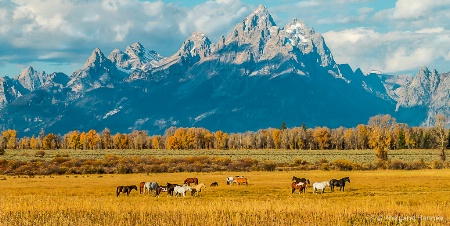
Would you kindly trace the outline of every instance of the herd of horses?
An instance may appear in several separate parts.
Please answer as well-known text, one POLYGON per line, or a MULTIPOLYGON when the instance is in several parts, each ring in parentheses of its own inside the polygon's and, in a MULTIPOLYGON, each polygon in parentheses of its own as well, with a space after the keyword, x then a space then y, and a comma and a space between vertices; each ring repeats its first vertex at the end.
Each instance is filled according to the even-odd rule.
MULTIPOLYGON (((348 177, 343 177, 345 178, 337 179, 332 179, 329 181, 317 182, 313 183, 313 193, 318 193, 316 192, 320 191, 320 193, 324 193, 327 186, 331 188, 330 189, 333 193, 335 187, 339 187, 339 190, 343 192, 345 188, 345 184, 346 182, 350 183, 350 178, 348 177)), ((299 194, 307 192, 306 191, 306 187, 311 184, 310 183, 309 179, 303 178, 299 178, 295 176, 292 179, 292 185, 291 183, 292 190, 292 194, 293 194, 298 190, 299 194)))
MULTIPOLYGON (((149 194, 153 191, 157 197, 163 192, 167 192, 167 196, 185 197, 187 192, 191 192, 191 196, 200 196, 202 191, 207 186, 203 183, 199 183, 198 178, 192 177, 194 178, 186 178, 182 184, 176 184, 168 183, 164 186, 159 185, 157 182, 141 182, 139 185, 139 194, 149 194)), ((333 193, 335 187, 339 187, 339 191, 344 191, 346 182, 350 183, 350 177, 345 177, 340 179, 332 179, 329 181, 317 182, 313 183, 313 193, 318 193, 316 192, 324 193, 327 186, 331 188, 330 189, 333 193)), ((310 180, 306 178, 300 178, 293 175, 291 186, 293 195, 297 190, 299 194, 306 193, 306 189, 310 184, 310 180)), ((231 185, 235 184, 239 185, 243 184, 248 185, 248 179, 243 176, 230 176, 226 178, 226 184, 231 185)), ((116 196, 118 197, 122 193, 129 195, 132 190, 138 190, 137 185, 131 185, 127 186, 118 186, 116 190, 116 196)), ((213 187, 218 186, 218 182, 214 182, 209 186, 213 187)))
MULTIPOLYGON (((186 178, 182 184, 176 184, 168 183, 164 186, 159 185, 157 182, 140 182, 139 187, 139 194, 149 194, 154 192, 158 198, 162 192, 167 192, 167 196, 180 196, 185 197, 187 192, 191 192, 191 196, 195 196, 195 195, 199 196, 201 193, 203 188, 206 188, 206 184, 198 182, 198 178, 186 178), (190 185, 193 184, 193 186, 190 185)), ((132 190, 137 190, 137 185, 130 185, 128 186, 118 186, 116 190, 116 195, 117 197, 122 193, 129 195, 132 190)), ((210 186, 215 186, 219 183, 215 182, 210 186)))

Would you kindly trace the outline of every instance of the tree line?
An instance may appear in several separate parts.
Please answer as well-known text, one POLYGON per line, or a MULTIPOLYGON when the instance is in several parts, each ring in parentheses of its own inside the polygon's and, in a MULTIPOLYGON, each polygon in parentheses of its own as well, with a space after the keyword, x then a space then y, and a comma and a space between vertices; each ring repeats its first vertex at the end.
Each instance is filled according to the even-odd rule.
POLYGON ((5 130, 0 135, 1 149, 32 149, 39 150, 62 149, 79 149, 83 150, 104 149, 296 149, 300 150, 307 149, 316 149, 320 150, 329 149, 341 150, 356 149, 372 149, 377 150, 377 156, 381 159, 387 159, 387 151, 397 149, 430 149, 443 148, 441 159, 445 160, 445 147, 449 144, 450 130, 444 128, 447 119, 440 113, 436 118, 436 125, 432 127, 411 127, 406 124, 396 122, 395 118, 388 115, 378 115, 370 118, 368 124, 360 124, 353 128, 347 128, 341 127, 332 129, 325 127, 308 128, 304 125, 299 127, 287 128, 283 121, 281 128, 273 128, 261 129, 255 132, 235 133, 227 133, 220 130, 215 132, 202 128, 181 128, 171 127, 165 130, 164 135, 149 135, 146 131, 136 130, 128 134, 124 133, 113 133, 107 128, 100 132, 93 130, 82 132, 75 130, 63 135, 50 133, 46 134, 43 130, 36 136, 18 138, 16 130, 5 130))

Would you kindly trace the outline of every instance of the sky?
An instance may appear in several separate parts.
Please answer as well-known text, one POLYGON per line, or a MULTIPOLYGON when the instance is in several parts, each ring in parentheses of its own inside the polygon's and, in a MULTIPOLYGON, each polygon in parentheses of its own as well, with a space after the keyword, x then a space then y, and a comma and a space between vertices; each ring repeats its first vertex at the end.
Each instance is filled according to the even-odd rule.
POLYGON ((216 44, 220 36, 227 36, 234 27, 261 4, 267 7, 278 27, 282 27, 294 18, 304 22, 308 27, 322 34, 338 65, 348 63, 354 70, 359 68, 365 73, 376 70, 391 74, 409 74, 414 75, 424 66, 442 72, 450 72, 450 0, 444 0, 387 0, 259 0, 211 0, 207 1, 193 0, 168 0, 164 1, 132 0, 0 0, 0 76, 16 77, 23 69, 29 66, 46 73, 63 72, 69 75, 82 66, 95 48, 99 48, 107 56, 115 48, 123 50, 134 42, 140 42, 146 49, 153 50, 164 56, 169 56, 175 53, 192 33, 198 31, 204 33, 216 44))

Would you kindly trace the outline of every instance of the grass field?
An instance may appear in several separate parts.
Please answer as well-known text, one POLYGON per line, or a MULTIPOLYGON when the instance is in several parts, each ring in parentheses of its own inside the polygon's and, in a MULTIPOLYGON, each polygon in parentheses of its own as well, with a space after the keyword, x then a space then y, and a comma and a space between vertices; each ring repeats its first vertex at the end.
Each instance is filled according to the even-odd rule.
POLYGON ((0 225, 450 225, 450 169, 437 170, 395 171, 386 170, 374 171, 302 171, 280 172, 241 172, 141 174, 87 175, 36 176, 32 178, 27 177, 5 176, 0 181, 0 225), (125 195, 115 196, 115 190, 118 185, 138 184, 142 181, 156 181, 163 185, 167 182, 180 183, 187 177, 196 177, 207 185, 201 197, 166 197, 165 193, 159 198, 149 195, 142 195, 133 190, 129 197, 125 195), (312 194, 312 187, 308 188, 306 194, 291 194, 290 183, 293 175, 300 177, 307 177, 313 182, 349 176, 352 182, 345 185, 345 192, 336 191, 331 193, 329 188, 322 194, 312 194), (239 185, 226 186, 225 177, 242 174, 249 178, 249 186, 239 185), (218 187, 208 186, 215 181, 219 183, 218 187))
MULTIPOLYGON (((106 155, 125 156, 142 156, 169 157, 210 156, 228 157, 234 160, 250 157, 260 161, 271 160, 283 163, 290 163, 297 159, 301 159, 309 162, 313 162, 325 159, 331 162, 338 159, 346 159, 353 162, 364 163, 374 162, 376 158, 374 150, 151 150, 147 149, 145 150, 45 150, 44 160, 51 160, 58 155, 65 155, 71 158, 96 159, 103 159, 106 155)), ((411 150, 395 150, 389 151, 389 158, 393 160, 398 160, 412 162, 422 160, 426 162, 430 162, 439 159, 440 151, 431 149, 413 149, 411 150)), ((7 150, 5 155, 0 158, 7 159, 25 161, 36 159, 35 154, 36 150, 7 150)))

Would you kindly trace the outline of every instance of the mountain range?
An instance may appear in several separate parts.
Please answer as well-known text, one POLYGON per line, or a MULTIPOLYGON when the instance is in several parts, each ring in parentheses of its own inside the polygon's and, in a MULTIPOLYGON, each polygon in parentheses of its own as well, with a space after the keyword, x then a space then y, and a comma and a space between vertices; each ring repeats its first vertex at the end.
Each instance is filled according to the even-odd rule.
POLYGON ((350 127, 367 123, 370 117, 379 114, 391 114, 397 121, 412 125, 432 125, 435 115, 440 112, 450 117, 449 100, 450 81, 449 73, 441 73, 424 67, 413 77, 406 75, 389 75, 377 72, 365 74, 359 69, 354 70, 347 64, 337 64, 323 37, 298 19, 294 19, 283 27, 277 26, 267 9, 261 4, 256 10, 237 24, 228 36, 223 36, 214 44, 204 33, 196 32, 183 42, 179 50, 171 56, 165 57, 152 50, 148 50, 139 42, 133 43, 123 51, 115 48, 107 57, 100 49, 93 50, 83 67, 71 74, 38 72, 30 66, 14 78, 0 77, 0 129, 17 129, 19 136, 37 134, 41 131, 64 134, 74 130, 86 131, 93 129, 100 131, 107 127, 114 132, 128 133, 134 130, 146 130, 150 134, 162 134, 168 127, 203 127, 213 131, 242 132, 280 126, 284 122, 290 127, 305 125, 309 127, 322 126, 333 128, 341 126, 350 127))

